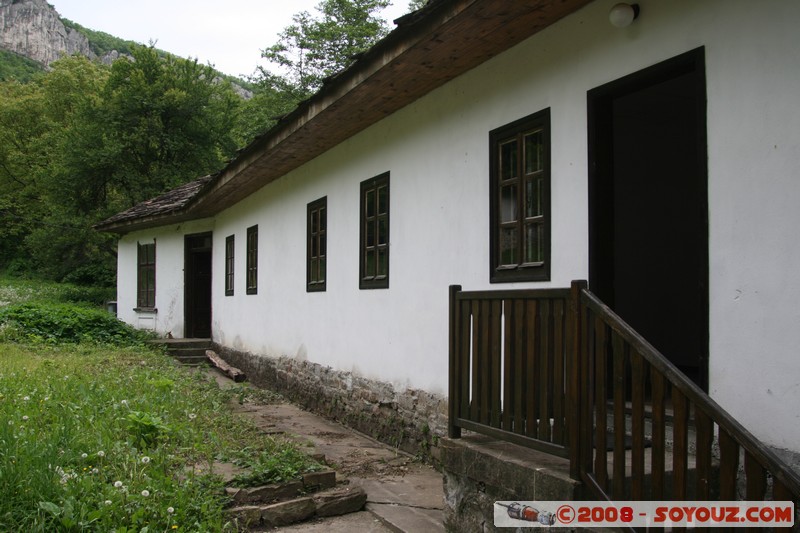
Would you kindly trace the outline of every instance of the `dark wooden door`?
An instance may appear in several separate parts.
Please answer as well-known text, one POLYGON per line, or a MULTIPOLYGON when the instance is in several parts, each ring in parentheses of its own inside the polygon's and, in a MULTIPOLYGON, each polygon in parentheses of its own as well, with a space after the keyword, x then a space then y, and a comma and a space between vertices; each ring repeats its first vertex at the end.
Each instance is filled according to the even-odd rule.
POLYGON ((212 303, 211 292, 212 270, 212 237, 210 233, 196 235, 190 235, 185 237, 185 338, 211 338, 211 325, 212 303))
POLYGON ((590 208, 590 286, 595 293, 660 351, 703 388, 707 388, 708 322, 708 252, 705 84, 703 53, 701 48, 589 92, 590 208))

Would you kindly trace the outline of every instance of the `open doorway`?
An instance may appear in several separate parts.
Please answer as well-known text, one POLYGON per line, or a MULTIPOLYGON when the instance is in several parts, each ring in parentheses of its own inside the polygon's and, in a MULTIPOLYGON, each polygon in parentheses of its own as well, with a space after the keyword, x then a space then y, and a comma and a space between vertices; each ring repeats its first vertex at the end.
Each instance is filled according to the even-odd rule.
POLYGON ((588 92, 589 152, 590 288, 609 306, 703 389, 707 391, 708 317, 708 260, 706 106, 704 53, 702 47, 588 92))
POLYGON ((186 235, 185 240, 185 292, 184 296, 185 314, 185 338, 211 338, 211 307, 212 233, 202 233, 204 234, 186 235))

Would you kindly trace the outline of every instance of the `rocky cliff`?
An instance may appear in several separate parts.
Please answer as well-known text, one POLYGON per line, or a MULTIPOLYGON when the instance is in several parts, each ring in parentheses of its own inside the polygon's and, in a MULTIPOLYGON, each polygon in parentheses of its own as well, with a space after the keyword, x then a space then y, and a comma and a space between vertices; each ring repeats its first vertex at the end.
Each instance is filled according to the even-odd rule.
POLYGON ((91 49, 87 38, 76 30, 65 27, 55 9, 44 0, 0 0, 0 47, 46 65, 60 58, 63 54, 70 55, 77 53, 95 60, 96 56, 91 49))

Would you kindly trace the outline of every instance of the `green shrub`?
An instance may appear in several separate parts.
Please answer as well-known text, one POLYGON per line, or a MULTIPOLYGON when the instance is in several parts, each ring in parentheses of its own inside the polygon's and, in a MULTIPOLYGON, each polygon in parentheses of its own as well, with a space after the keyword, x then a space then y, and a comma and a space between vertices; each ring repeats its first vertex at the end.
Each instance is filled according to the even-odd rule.
POLYGON ((75 304, 29 302, 0 308, 0 334, 7 340, 42 342, 54 344, 88 342, 124 345, 139 344, 150 338, 148 334, 134 329, 107 312, 101 309, 75 304))

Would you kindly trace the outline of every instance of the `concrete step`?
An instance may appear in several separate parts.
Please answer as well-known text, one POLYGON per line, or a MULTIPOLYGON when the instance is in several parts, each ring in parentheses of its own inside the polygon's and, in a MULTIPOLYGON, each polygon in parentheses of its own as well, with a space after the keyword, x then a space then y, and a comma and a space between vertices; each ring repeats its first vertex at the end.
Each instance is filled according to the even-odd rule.
POLYGON ((210 339, 159 339, 151 342, 154 344, 166 347, 167 353, 183 364, 194 366, 209 364, 204 353, 212 347, 210 339))

